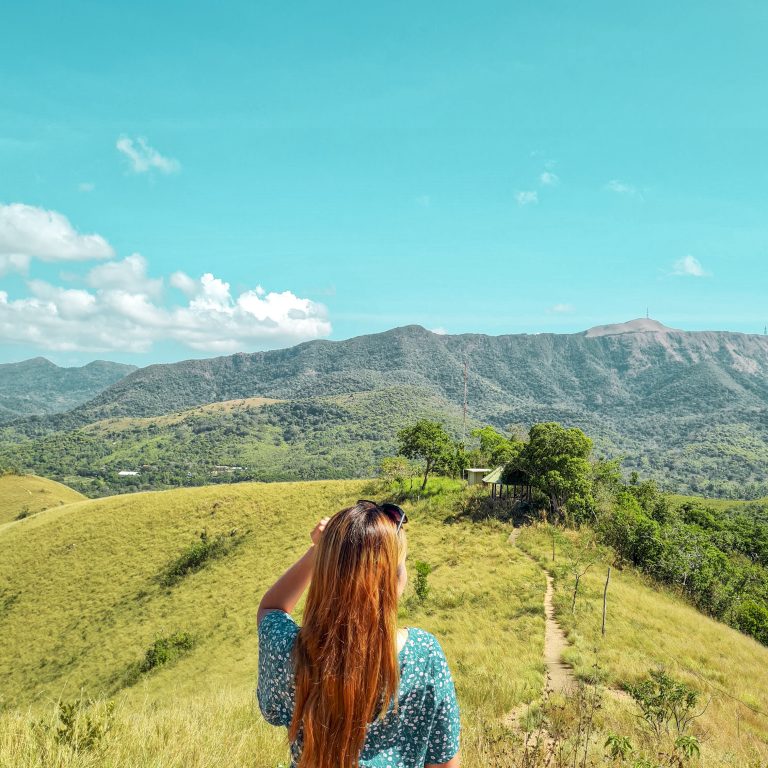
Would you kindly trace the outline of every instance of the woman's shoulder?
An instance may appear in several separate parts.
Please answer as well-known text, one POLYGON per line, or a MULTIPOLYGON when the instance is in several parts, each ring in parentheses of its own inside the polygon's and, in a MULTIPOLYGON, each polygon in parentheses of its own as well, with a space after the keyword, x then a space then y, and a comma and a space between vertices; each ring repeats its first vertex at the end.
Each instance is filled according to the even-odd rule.
POLYGON ((274 609, 266 612, 258 623, 258 634, 260 643, 266 643, 270 645, 284 646, 292 644, 293 641, 298 633, 299 627, 290 615, 281 610, 274 609))
POLYGON ((430 661, 445 661, 445 655, 441 645, 437 637, 428 631, 417 627, 408 627, 408 641, 415 655, 430 661))

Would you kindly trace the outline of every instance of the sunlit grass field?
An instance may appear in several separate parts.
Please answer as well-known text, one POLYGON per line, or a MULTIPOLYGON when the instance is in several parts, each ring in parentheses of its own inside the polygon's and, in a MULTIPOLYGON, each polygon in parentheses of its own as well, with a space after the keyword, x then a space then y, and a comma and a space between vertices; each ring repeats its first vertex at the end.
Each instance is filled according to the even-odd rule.
MULTIPOLYGON (((531 554, 555 577, 555 610, 572 646, 564 655, 579 676, 586 678, 593 674, 595 662, 606 685, 621 688, 624 684, 637 682, 650 669, 663 664, 668 672, 701 692, 702 708, 712 698, 695 727, 702 742, 702 759, 707 765, 768 766, 768 648, 730 627, 706 617, 665 588, 657 587, 647 578, 630 568, 612 568, 608 590, 606 636, 601 635, 603 594, 611 552, 594 544, 590 532, 574 533, 543 526, 523 529, 517 543, 531 554), (586 571, 580 582, 575 611, 571 611, 576 572, 586 571), (555 558, 552 562, 552 532, 555 536, 555 558)), ((618 733, 639 733, 635 708, 607 696, 604 729, 618 733)))
POLYGON ((0 475, 0 526, 15 520, 20 514, 33 515, 42 510, 84 499, 83 495, 66 486, 54 481, 32 475, 9 475, 0 475))
MULTIPOLYGON (((308 483, 242 484, 120 496, 83 502, 45 513, 0 532, 0 631, 3 641, 0 651, 0 766, 15 766, 275 766, 288 760, 284 731, 265 725, 253 703, 257 663, 255 612, 261 594, 307 545, 309 531, 318 518, 377 491, 362 481, 322 481, 308 483), (117 702, 112 727, 97 749, 76 750, 55 741, 44 726, 31 727, 31 722, 50 719, 54 700, 70 701, 79 696, 96 698, 95 717, 108 699, 117 702), (219 534, 243 536, 241 544, 169 589, 157 577, 204 529, 211 538, 219 534), (196 640, 192 651, 175 662, 145 674, 132 687, 121 687, 127 670, 138 663, 157 636, 186 631, 196 640)), ((423 560, 434 566, 429 600, 421 606, 406 593, 400 623, 429 629, 439 637, 453 670, 462 711, 464 763, 468 766, 495 765, 502 717, 513 708, 540 696, 542 676, 544 574, 532 560, 508 543, 509 526, 498 522, 471 523, 453 518, 463 499, 457 485, 442 481, 440 494, 409 505, 409 561, 423 560)))

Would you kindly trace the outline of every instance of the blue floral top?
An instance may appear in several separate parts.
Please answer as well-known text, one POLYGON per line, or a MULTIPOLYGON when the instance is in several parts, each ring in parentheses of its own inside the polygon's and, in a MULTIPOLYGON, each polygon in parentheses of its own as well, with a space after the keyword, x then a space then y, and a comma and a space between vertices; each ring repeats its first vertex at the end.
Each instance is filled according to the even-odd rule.
MULTIPOLYGON (((459 748, 460 719, 453 681, 444 653, 436 638, 424 630, 409 627, 408 638, 398 656, 400 663, 399 707, 396 713, 392 704, 383 719, 376 719, 369 727, 359 763, 362 768, 422 768, 427 763, 445 763, 455 756, 459 748)), ((260 708, 268 723, 287 727, 291 724, 294 705, 295 685, 292 652, 299 628, 290 616, 283 611, 273 610, 263 617, 259 625, 259 654, 257 695, 260 708)), ((294 766, 298 763, 301 747, 298 741, 291 744, 291 753, 294 766)))

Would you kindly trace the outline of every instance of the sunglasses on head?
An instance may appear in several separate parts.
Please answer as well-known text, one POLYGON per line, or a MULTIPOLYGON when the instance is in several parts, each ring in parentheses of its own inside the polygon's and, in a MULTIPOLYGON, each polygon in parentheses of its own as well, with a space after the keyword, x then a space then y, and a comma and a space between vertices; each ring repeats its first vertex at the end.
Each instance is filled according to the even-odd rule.
POLYGON ((362 499, 357 501, 357 504, 370 504, 381 511, 389 517, 396 526, 396 533, 398 533, 404 523, 408 522, 407 516, 402 508, 395 504, 386 502, 381 504, 370 500, 362 499))

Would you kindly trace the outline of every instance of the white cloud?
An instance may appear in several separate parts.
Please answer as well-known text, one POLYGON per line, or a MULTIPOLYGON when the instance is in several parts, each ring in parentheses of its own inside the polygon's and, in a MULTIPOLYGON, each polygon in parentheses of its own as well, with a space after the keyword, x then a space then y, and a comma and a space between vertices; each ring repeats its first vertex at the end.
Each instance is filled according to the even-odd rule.
POLYGON ((89 286, 96 288, 121 290, 134 294, 140 294, 158 298, 162 292, 163 282, 162 278, 153 279, 148 277, 146 259, 138 253, 127 257, 121 261, 113 261, 97 266, 90 270, 86 279, 89 286))
POLYGON ((78 184, 78 191, 87 193, 88 192, 92 192, 95 188, 95 184, 91 182, 82 182, 78 184))
POLYGON ((613 192, 617 194, 633 195, 637 195, 637 189, 632 185, 616 179, 614 179, 607 182, 604 188, 609 191, 613 192))
POLYGON ((14 271, 25 272, 31 260, 36 259, 48 262, 90 260, 109 258, 114 255, 113 249, 104 238, 96 234, 79 234, 64 215, 57 212, 18 203, 7 205, 0 204, 0 272, 14 271))
POLYGON ((446 335, 449 333, 448 332, 445 328, 441 327, 438 327, 430 329, 432 333, 439 335, 446 335))
POLYGON ((541 173, 539 178, 541 185, 546 186, 554 186, 558 185, 560 180, 558 176, 554 173, 550 171, 545 171, 541 173))
POLYGON ((535 191, 518 191, 515 195, 515 199, 518 205, 523 206, 530 204, 534 204, 538 203, 538 193, 535 191))
POLYGON ((178 271, 171 274, 169 281, 172 286, 178 289, 188 296, 193 296, 197 291, 197 281, 182 271, 178 271))
POLYGON ((16 272, 24 274, 28 271, 30 260, 29 256, 22 254, 0 254, 0 277, 10 272, 16 272))
MULTIPOLYGON (((92 270, 87 279, 91 290, 62 288, 40 280, 28 281, 29 297, 10 300, 6 292, 0 292, 0 336, 5 340, 31 344, 44 349, 64 351, 113 351, 147 352, 157 341, 173 341, 199 351, 226 353, 257 347, 286 345, 329 335, 331 327, 325 306, 308 299, 298 297, 289 291, 267 292, 260 286, 233 296, 229 284, 208 272, 196 280, 185 275, 184 285, 191 295, 186 305, 166 306, 153 299, 158 283, 146 277, 146 263, 142 257, 136 255, 92 270)), ((170 279, 178 285, 180 272, 170 279)))
POLYGON ((548 308, 548 312, 559 314, 563 314, 572 313, 575 309, 573 305, 565 303, 558 303, 548 308))
POLYGON ((686 256, 674 262, 673 267, 672 275, 676 276, 705 277, 710 276, 710 273, 706 272, 700 262, 696 258, 691 255, 686 256))
POLYGON ((146 139, 142 137, 133 138, 123 135, 116 141, 116 149, 129 160, 132 170, 137 173, 144 173, 154 169, 166 174, 174 173, 180 170, 180 163, 176 160, 162 155, 147 143, 146 139))

